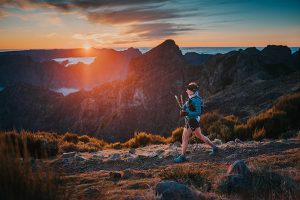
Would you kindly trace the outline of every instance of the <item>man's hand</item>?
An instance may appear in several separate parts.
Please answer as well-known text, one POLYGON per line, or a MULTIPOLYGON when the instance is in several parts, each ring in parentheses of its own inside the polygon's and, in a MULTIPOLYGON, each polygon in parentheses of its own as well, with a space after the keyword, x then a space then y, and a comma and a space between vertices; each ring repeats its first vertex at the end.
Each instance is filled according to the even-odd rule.
POLYGON ((180 117, 184 117, 187 116, 188 113, 186 111, 182 110, 180 110, 180 117))

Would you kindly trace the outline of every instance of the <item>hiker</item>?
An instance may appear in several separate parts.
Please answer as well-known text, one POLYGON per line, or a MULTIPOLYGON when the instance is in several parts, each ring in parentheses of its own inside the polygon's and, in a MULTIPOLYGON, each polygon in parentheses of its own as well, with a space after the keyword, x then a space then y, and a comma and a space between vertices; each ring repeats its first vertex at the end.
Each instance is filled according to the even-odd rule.
POLYGON ((183 162, 186 161, 186 154, 188 143, 189 136, 190 136, 192 132, 194 132, 196 137, 197 137, 207 144, 211 147, 212 147, 212 152, 211 150, 210 155, 216 155, 218 151, 218 147, 213 144, 208 137, 204 136, 201 132, 200 125, 200 117, 202 109, 203 101, 202 103, 202 98, 199 96, 198 91, 199 87, 198 86, 195 82, 192 82, 188 84, 186 91, 188 95, 188 100, 184 103, 181 111, 180 112, 180 116, 186 118, 186 123, 183 131, 182 138, 182 154, 173 160, 177 163, 183 162))

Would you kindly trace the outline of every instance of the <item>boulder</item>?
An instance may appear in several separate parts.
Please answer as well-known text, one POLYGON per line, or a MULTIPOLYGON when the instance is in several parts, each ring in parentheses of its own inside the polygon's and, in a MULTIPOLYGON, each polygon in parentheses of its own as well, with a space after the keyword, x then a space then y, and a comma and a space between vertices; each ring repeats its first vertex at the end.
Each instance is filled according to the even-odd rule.
POLYGON ((218 189, 222 192, 231 193, 235 192, 242 193, 246 193, 251 189, 252 185, 252 178, 251 173, 249 169, 243 160, 238 160, 228 167, 227 174, 223 177, 222 177, 218 184, 218 189))
POLYGON ((230 165, 227 171, 227 175, 231 175, 236 174, 241 175, 245 177, 251 176, 250 175, 251 173, 248 167, 243 160, 239 160, 235 161, 232 165, 230 165))

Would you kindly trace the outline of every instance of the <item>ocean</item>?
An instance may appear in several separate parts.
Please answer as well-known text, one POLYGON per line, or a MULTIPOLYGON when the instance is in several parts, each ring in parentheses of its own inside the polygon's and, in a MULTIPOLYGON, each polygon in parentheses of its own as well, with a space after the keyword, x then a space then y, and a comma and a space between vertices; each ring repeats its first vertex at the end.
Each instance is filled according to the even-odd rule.
MULTIPOLYGON (((216 54, 220 53, 222 54, 227 53, 231 51, 242 49, 244 50, 245 49, 249 47, 180 47, 180 51, 181 50, 183 55, 187 53, 188 52, 193 52, 201 54, 216 54)), ((143 47, 141 48, 137 48, 143 53, 145 53, 151 49, 150 47, 143 47)), ((292 53, 296 52, 300 47, 290 47, 292 53)), ((125 50, 128 48, 116 48, 114 49, 119 51, 123 50, 125 50)), ((266 47, 255 47, 259 50, 261 50, 266 47)))
MULTIPOLYGON (((222 54, 227 53, 234 50, 245 49, 248 47, 180 47, 182 54, 186 54, 188 52, 195 52, 201 54, 216 54, 220 53, 222 54)), ((145 53, 151 49, 153 47, 139 47, 138 49, 143 53, 145 53)), ((18 49, 0 49, 0 52, 13 51, 18 51, 18 49)), ((292 53, 296 52, 300 47, 290 47, 292 53)), ((129 48, 113 48, 118 51, 122 51, 127 49, 129 48)), ((261 50, 265 47, 255 47, 259 50, 261 50)), ((91 61, 89 59, 85 61, 87 62, 91 61)), ((67 59, 65 58, 56 58, 59 59, 67 59)), ((25 49, 19 49, 20 51, 25 49)), ((90 57, 91 60, 94 57, 90 57)))

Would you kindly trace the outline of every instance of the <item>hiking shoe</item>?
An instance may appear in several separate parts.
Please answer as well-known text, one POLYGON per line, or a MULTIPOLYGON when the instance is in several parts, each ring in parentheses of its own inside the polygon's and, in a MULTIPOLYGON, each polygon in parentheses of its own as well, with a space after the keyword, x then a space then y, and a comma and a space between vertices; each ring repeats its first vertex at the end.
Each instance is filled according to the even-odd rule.
POLYGON ((218 149, 220 149, 216 146, 214 147, 213 147, 211 152, 209 154, 210 156, 214 156, 218 153, 218 149))
POLYGON ((181 155, 176 158, 174 160, 175 163, 181 163, 187 161, 186 157, 184 156, 186 155, 181 155))

